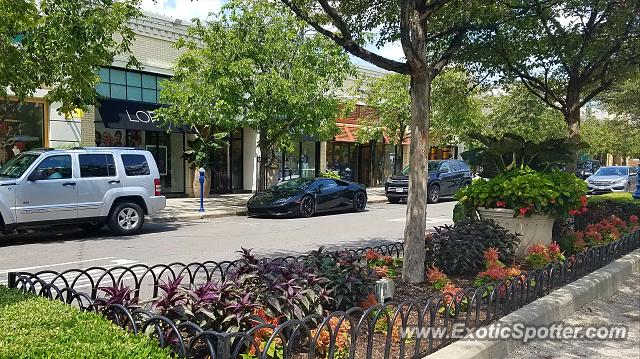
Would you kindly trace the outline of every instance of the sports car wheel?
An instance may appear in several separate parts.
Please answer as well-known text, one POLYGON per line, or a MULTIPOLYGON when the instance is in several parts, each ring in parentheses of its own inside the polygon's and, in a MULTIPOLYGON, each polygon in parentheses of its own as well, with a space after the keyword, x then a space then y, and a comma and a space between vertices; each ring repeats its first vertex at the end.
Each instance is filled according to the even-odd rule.
POLYGON ((315 200, 311 197, 307 196, 302 199, 302 200, 300 204, 300 212, 301 216, 307 218, 312 216, 315 212, 315 200))
POLYGON ((357 192, 355 196, 353 202, 354 211, 359 212, 360 212, 364 211, 367 203, 367 197, 365 193, 363 192, 357 192))
POLYGON ((438 202, 439 200, 440 193, 439 192, 440 189, 439 186, 434 184, 434 185, 431 186, 428 192, 428 203, 429 203, 433 204, 438 202))

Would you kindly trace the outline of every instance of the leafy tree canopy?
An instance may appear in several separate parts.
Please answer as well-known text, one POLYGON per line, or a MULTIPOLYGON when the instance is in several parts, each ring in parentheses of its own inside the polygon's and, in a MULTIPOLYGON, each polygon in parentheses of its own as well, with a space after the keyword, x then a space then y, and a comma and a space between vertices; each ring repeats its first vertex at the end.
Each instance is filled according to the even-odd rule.
POLYGON ((626 117, 630 120, 640 122, 640 70, 637 70, 629 79, 614 86, 608 91, 602 94, 600 99, 604 106, 609 112, 626 117))
POLYGON ((545 105, 521 84, 516 83, 494 91, 483 94, 480 100, 483 105, 483 115, 475 117, 476 121, 470 130, 479 132, 483 135, 500 138, 509 133, 515 134, 535 142, 540 142, 554 138, 562 138, 566 136, 566 127, 562 114, 558 111, 545 105))
POLYGON ((608 154, 616 156, 637 158, 640 157, 640 128, 637 123, 626 118, 622 117, 618 117, 606 119, 597 119, 593 116, 588 116, 583 123, 583 140, 588 146, 587 152, 596 156, 604 156, 608 154))
MULTIPOLYGON (((127 53, 135 35, 128 25, 128 20, 140 15, 138 8, 139 0, 0 0, 0 83, 0 98, 6 98, 9 90, 21 101, 30 96, 39 88, 51 89, 46 97, 49 101, 62 103, 61 112, 68 113, 77 108, 83 108, 94 103, 96 95, 95 85, 99 80, 97 73, 99 67, 111 64, 115 56, 127 53)), ((129 58, 130 64, 137 64, 134 58, 129 58)))
POLYGON ((172 79, 165 82, 159 101, 171 105, 158 111, 159 118, 174 124, 232 130, 245 126, 255 129, 259 134, 263 164, 273 164, 275 147, 285 147, 298 136, 316 134, 322 137, 334 134, 340 99, 334 94, 353 70, 345 51, 320 35, 306 32, 305 24, 277 5, 265 0, 237 1, 227 3, 215 21, 207 22, 197 21, 190 31, 191 39, 178 42, 178 47, 185 51, 177 61, 172 79))

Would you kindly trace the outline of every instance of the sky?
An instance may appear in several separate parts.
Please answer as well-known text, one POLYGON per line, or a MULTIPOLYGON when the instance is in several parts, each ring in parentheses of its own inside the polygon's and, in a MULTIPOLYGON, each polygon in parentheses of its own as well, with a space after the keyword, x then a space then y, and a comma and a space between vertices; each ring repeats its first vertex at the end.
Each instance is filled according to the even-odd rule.
MULTIPOLYGON (((195 18, 206 19, 210 12, 218 12, 227 0, 155 0, 142 0, 141 6, 143 10, 153 12, 173 18, 188 20, 195 18)), ((374 51, 383 56, 396 60, 402 60, 404 56, 402 49, 399 43, 393 43, 387 45, 380 49, 376 49, 373 45, 367 47, 370 51, 374 51)), ((351 56, 353 63, 367 67, 376 67, 367 62, 351 56)))

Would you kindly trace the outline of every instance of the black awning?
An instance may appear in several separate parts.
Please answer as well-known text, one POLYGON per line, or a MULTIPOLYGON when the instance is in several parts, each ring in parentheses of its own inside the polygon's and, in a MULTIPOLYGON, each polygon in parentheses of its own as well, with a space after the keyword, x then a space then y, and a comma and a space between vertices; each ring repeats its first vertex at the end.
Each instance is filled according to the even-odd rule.
MULTIPOLYGON (((108 128, 127 129, 153 131, 167 131, 167 128, 161 126, 155 117, 154 111, 162 106, 161 105, 112 99, 102 99, 98 101, 100 105, 98 109, 104 125, 108 128)), ((174 132, 184 132, 185 128, 170 128, 174 132)))

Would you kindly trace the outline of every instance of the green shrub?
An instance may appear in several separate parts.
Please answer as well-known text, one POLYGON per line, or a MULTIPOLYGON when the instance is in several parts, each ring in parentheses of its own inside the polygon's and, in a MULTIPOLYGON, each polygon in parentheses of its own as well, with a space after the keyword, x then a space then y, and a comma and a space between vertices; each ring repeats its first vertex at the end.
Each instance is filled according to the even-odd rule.
POLYGON ((503 173, 489 180, 481 180, 473 182, 470 186, 457 192, 455 197, 468 209, 473 209, 481 207, 490 208, 501 208, 512 209, 515 216, 521 215, 528 216, 535 214, 544 214, 564 217, 570 210, 581 209, 587 189, 586 183, 572 174, 558 171, 553 171, 549 173, 538 172, 528 168, 522 168, 503 173))
POLYGON ((55 301, 29 294, 24 294, 16 290, 0 286, 0 358, 140 358, 171 358, 167 349, 161 349, 156 341, 148 337, 126 332, 97 313, 81 312, 74 308, 59 301, 55 301))
POLYGON ((606 218, 613 216, 626 219, 633 215, 640 216, 640 200, 634 199, 630 193, 611 193, 602 195, 592 196, 588 199, 587 211, 578 215, 574 216, 576 230, 585 230, 589 224, 597 223, 606 218))
POLYGON ((484 263, 484 251, 491 247, 499 251, 499 260, 504 263, 511 263, 520 240, 518 236, 510 233, 491 220, 463 220, 452 226, 435 227, 436 232, 427 237, 426 246, 426 258, 428 266, 435 265, 447 274, 474 274, 482 268, 484 263))

